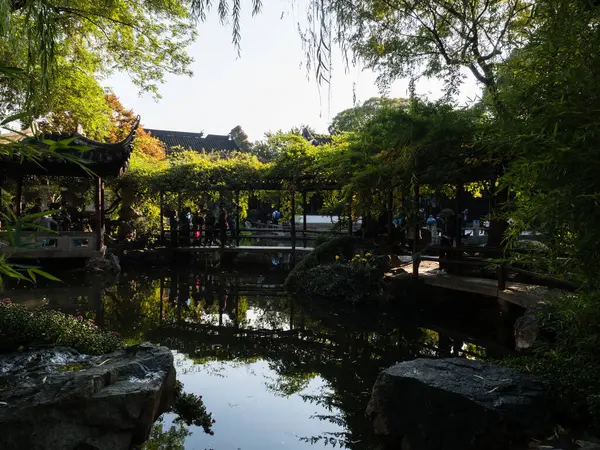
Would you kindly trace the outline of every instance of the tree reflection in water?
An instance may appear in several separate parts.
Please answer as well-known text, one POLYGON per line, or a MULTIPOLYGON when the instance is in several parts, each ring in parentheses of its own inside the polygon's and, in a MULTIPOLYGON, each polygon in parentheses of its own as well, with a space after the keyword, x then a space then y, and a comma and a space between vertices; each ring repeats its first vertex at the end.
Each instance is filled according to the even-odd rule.
MULTIPOLYGON (((320 442, 357 450, 377 448, 371 426, 364 413, 375 379, 381 370, 395 363, 420 357, 458 356, 485 357, 487 350, 464 338, 473 334, 468 331, 453 333, 451 326, 431 324, 430 318, 416 316, 409 319, 382 307, 375 310, 346 309, 330 304, 324 299, 304 300, 292 299, 285 294, 281 285, 285 274, 275 272, 266 276, 241 272, 181 271, 174 270, 167 273, 124 273, 117 285, 105 291, 99 310, 87 313, 100 317, 110 329, 118 331, 130 342, 145 340, 164 345, 185 355, 198 365, 211 361, 226 361, 243 365, 264 359, 276 376, 264 380, 265 389, 285 398, 299 393, 305 401, 324 407, 327 413, 314 416, 314 420, 325 420, 337 425, 344 431, 314 436, 297 436, 310 444, 320 442), (303 391, 311 380, 319 375, 327 386, 316 395, 304 395, 303 391)), ((155 439, 184 440, 185 430, 156 431, 155 439)), ((493 346, 494 336, 480 336, 493 346)))

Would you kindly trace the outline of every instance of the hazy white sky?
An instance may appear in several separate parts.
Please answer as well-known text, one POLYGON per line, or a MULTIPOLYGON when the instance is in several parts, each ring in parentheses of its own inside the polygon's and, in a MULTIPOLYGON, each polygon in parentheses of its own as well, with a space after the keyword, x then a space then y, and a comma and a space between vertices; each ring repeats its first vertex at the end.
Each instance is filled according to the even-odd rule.
MULTIPOLYGON (((215 13, 198 26, 199 34, 196 43, 188 50, 194 58, 193 77, 169 76, 160 89, 162 99, 156 101, 147 94, 141 97, 125 75, 116 75, 105 83, 121 100, 124 105, 142 116, 142 124, 148 128, 226 134, 239 123, 252 140, 261 139, 266 131, 288 130, 292 127, 306 124, 324 133, 333 116, 340 111, 353 106, 353 85, 356 84, 356 96, 359 103, 379 94, 375 85, 376 74, 356 67, 347 71, 340 56, 334 61, 332 85, 319 88, 312 75, 309 79, 305 66, 305 59, 297 29, 297 21, 304 19, 304 12, 291 9, 289 0, 270 0, 264 3, 263 13, 251 18, 249 4, 245 9, 241 28, 242 40, 242 53, 239 59, 231 40, 231 28, 220 25, 215 13)), ((435 80, 423 80, 417 84, 417 92, 433 99, 440 97, 441 84, 435 80)), ((470 76, 461 93, 460 102, 479 95, 479 88, 470 76)), ((400 80, 392 86, 389 97, 404 97, 408 95, 408 80, 400 80)))

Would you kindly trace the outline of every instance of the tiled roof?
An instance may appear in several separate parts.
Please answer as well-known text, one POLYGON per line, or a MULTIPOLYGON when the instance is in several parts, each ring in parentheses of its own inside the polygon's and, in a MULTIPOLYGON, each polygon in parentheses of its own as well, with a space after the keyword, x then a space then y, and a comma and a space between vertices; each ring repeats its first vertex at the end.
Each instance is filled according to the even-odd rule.
POLYGON ((111 143, 99 142, 88 138, 78 133, 50 133, 23 139, 22 142, 39 148, 42 152, 36 160, 31 159, 21 160, 20 154, 8 152, 0 157, 0 172, 13 175, 43 175, 73 177, 89 177, 90 172, 101 177, 121 176, 128 167, 130 156, 133 150, 133 143, 139 124, 140 119, 138 115, 131 130, 125 139, 117 143, 111 143), (64 149, 58 148, 51 152, 47 151, 49 147, 46 140, 53 141, 61 141, 69 138, 75 138, 70 144, 72 147, 64 149), (87 151, 83 152, 73 147, 79 146, 86 147, 87 151), (79 164, 74 163, 73 159, 80 160, 79 164))
POLYGON ((145 130, 165 144, 167 152, 176 151, 175 147, 180 147, 185 150, 189 149, 200 152, 204 150, 208 152, 219 151, 239 151, 239 148, 233 139, 226 135, 215 135, 209 134, 205 136, 201 133, 175 131, 150 129, 145 130))

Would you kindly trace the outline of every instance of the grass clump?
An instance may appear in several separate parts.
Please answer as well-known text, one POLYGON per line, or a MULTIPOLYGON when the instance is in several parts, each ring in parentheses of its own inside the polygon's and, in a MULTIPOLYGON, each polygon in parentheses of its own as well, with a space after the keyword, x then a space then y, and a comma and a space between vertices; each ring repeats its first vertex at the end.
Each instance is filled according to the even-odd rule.
POLYGON ((82 316, 76 317, 56 311, 39 309, 31 311, 21 305, 13 303, 8 299, 1 299, 0 304, 0 352, 5 353, 33 346, 60 345, 70 347, 81 353, 92 355, 102 354, 111 352, 123 346, 122 340, 117 333, 101 330, 90 320, 84 320, 82 316))

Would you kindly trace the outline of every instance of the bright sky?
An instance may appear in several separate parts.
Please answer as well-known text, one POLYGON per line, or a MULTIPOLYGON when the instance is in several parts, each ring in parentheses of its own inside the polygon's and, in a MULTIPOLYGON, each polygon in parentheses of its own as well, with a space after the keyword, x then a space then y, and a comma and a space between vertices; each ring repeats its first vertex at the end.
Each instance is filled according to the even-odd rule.
MULTIPOLYGON (((249 4, 245 8, 241 28, 243 50, 239 59, 231 40, 231 28, 220 24, 214 11, 206 22, 198 24, 198 39, 189 51, 194 58, 193 77, 169 76, 160 89, 162 98, 157 101, 147 94, 141 97, 125 75, 116 75, 106 82, 126 106, 142 116, 142 123, 147 128, 226 134, 239 123, 252 141, 262 139, 266 131, 288 130, 294 126, 309 125, 319 132, 326 132, 331 119, 339 112, 353 106, 353 85, 356 84, 356 97, 358 104, 379 94, 375 84, 376 74, 356 67, 347 70, 339 54, 334 63, 331 87, 323 86, 319 89, 313 75, 309 79, 305 66, 305 59, 297 29, 297 22, 305 17, 304 12, 291 9, 289 0, 271 0, 263 3, 263 12, 255 17, 251 17, 249 4)), ((434 80, 422 80, 417 85, 417 93, 436 100, 441 94, 441 82, 434 80)), ((459 101, 463 102, 478 97, 479 88, 470 76, 462 89, 459 101)), ((408 97, 408 80, 398 80, 387 96, 394 97, 408 97)))

